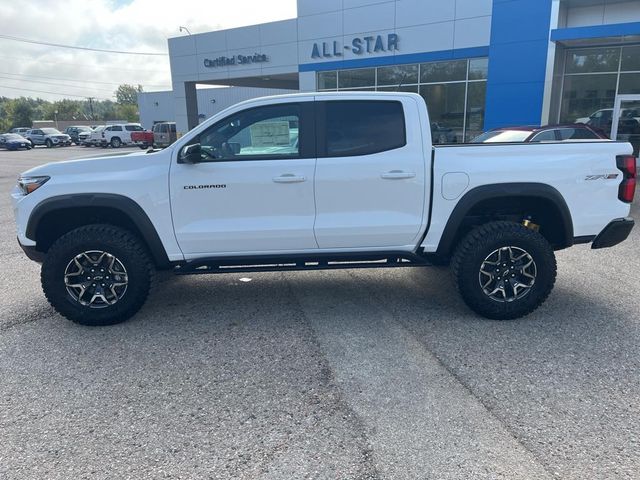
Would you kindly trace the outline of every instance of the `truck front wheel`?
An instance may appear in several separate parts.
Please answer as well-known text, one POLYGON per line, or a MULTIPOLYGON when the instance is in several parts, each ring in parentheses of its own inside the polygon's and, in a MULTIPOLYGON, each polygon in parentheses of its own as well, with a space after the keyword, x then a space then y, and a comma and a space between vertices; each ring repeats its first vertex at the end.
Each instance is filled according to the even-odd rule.
POLYGON ((62 236, 49 249, 42 267, 41 278, 44 293, 51 305, 62 315, 74 322, 85 325, 94 326, 112 325, 127 320, 141 308, 148 296, 155 272, 151 259, 141 242, 130 232, 114 226, 96 224, 78 228, 62 236))
POLYGON ((490 319, 505 320, 520 318, 532 312, 544 302, 553 288, 555 282, 557 269, 555 256, 552 247, 542 235, 517 223, 500 221, 483 225, 470 232, 459 244, 452 259, 451 265, 457 287, 467 305, 475 312, 490 319))

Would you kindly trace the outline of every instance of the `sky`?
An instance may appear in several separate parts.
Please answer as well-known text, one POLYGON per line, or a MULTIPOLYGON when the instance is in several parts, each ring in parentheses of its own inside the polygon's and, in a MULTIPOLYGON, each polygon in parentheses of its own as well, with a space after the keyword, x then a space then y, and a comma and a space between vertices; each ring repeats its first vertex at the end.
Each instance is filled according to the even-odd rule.
POLYGON ((23 0, 19 1, 2 1, 0 11, 0 96, 15 98, 22 96, 40 97, 49 100, 93 97, 97 99, 114 99, 113 93, 121 83, 141 84, 145 91, 171 90, 169 55, 130 55, 98 52, 35 44, 6 38, 12 37, 24 40, 109 50, 167 54, 167 38, 186 35, 178 30, 180 26, 187 27, 192 34, 256 24, 296 17, 296 0, 181 0, 172 2, 155 0, 67 0, 56 2, 48 0, 23 0))

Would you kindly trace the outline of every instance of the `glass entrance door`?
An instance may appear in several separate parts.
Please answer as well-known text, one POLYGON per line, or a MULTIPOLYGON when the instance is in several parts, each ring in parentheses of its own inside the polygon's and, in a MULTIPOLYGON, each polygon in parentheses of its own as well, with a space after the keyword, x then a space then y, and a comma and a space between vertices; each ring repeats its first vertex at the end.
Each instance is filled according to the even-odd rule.
POLYGON ((627 141, 633 145, 634 149, 634 155, 638 158, 640 147, 640 95, 621 95, 616 98, 615 106, 613 113, 611 138, 616 140, 627 141))

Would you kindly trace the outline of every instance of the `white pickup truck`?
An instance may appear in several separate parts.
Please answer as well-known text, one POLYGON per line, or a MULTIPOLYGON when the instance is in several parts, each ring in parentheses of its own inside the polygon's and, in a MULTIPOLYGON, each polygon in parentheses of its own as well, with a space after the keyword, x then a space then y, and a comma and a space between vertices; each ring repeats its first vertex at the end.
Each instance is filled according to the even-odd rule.
POLYGON ((136 313, 146 300, 157 269, 171 269, 180 274, 385 267, 410 267, 450 263, 459 291, 470 308, 489 319, 512 319, 527 315, 543 303, 553 288, 557 270, 554 251, 591 241, 593 249, 612 246, 626 239, 635 222, 628 217, 635 190, 636 165, 630 144, 611 141, 433 146, 427 109, 421 96, 408 93, 308 93, 257 99, 238 104, 207 120, 162 151, 48 164, 25 172, 12 193, 19 242, 29 258, 43 263, 41 277, 45 295, 57 311, 71 320, 86 325, 105 325, 124 321, 136 313))

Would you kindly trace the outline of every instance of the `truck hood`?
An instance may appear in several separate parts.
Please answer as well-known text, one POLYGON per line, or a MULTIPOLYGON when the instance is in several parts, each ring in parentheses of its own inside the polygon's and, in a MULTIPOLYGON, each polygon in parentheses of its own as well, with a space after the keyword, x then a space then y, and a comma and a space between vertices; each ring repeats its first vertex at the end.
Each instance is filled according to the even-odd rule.
POLYGON ((90 173, 105 174, 109 174, 131 172, 161 164, 166 164, 170 161, 171 155, 168 148, 162 151, 153 153, 147 153, 143 151, 123 155, 121 154, 107 156, 83 158, 50 163, 33 168, 22 173, 23 176, 49 176, 53 178, 58 175, 73 175, 90 173))

